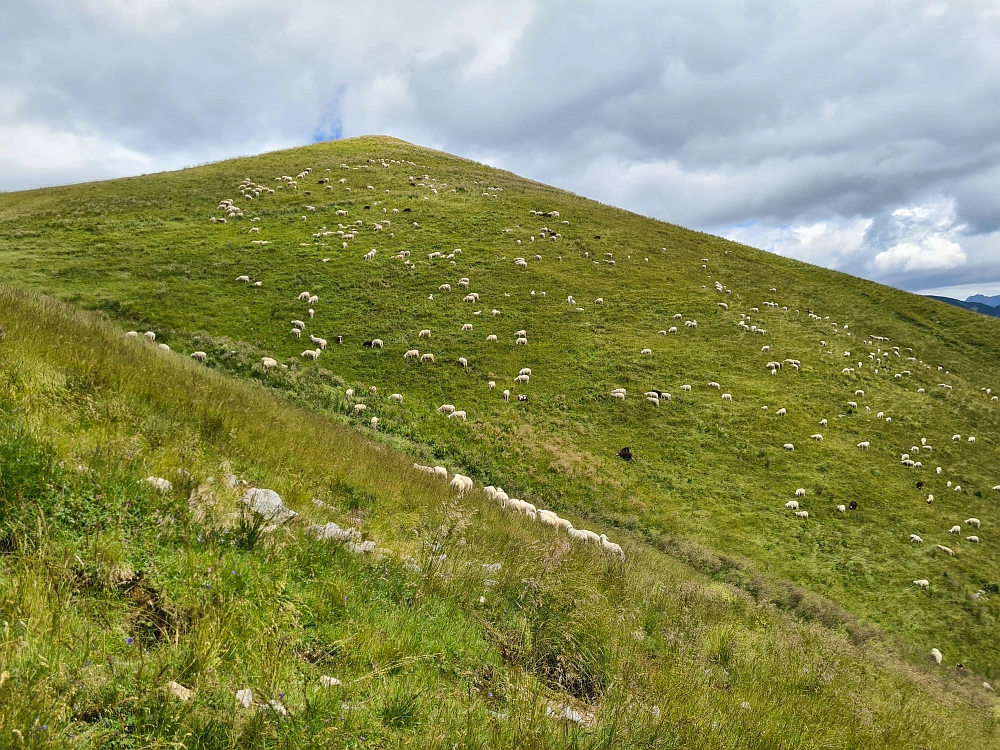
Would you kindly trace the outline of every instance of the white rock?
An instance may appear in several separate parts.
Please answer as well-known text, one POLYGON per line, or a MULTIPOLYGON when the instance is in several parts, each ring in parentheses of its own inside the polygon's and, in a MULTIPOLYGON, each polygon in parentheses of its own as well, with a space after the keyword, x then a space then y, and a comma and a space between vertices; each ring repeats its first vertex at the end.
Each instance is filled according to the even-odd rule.
POLYGON ((170 481, 159 477, 149 476, 146 480, 154 489, 160 492, 168 492, 172 490, 172 485, 170 481))
POLYGON ((251 488, 241 497, 241 502, 253 511, 263 516, 266 520, 278 523, 285 523, 298 515, 296 512, 284 506, 281 498, 275 491, 261 488, 251 488))
POLYGON ((236 691, 236 697, 238 704, 245 709, 249 709, 253 704, 253 697, 252 692, 249 688, 236 691))
POLYGON ((342 681, 334 677, 324 675, 320 677, 320 683, 323 687, 330 688, 338 686, 342 686, 342 681))
POLYGON ((169 681, 166 686, 170 695, 181 701, 188 701, 192 695, 192 691, 188 688, 185 687, 174 681, 169 681))

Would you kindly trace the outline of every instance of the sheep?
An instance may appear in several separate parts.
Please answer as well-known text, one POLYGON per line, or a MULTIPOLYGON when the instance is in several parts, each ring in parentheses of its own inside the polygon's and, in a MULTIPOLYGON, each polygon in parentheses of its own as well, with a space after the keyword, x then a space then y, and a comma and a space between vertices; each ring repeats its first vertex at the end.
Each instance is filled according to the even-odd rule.
POLYGON ((353 388, 348 388, 345 392, 345 399, 348 400, 352 399, 355 393, 353 388))
POLYGON ((969 518, 964 521, 964 524, 972 526, 978 529, 981 528, 981 521, 977 518, 969 518))
POLYGON ((434 355, 430 353, 426 353, 420 356, 420 362, 429 362, 434 363, 434 355))
POLYGON ((315 313, 314 309, 310 308, 308 310, 308 314, 311 320, 314 318, 315 313))
POLYGON ((313 305, 317 303, 318 303, 319 298, 317 295, 313 295, 309 297, 308 302, 309 305, 313 305))
POLYGON ((449 415, 455 411, 456 407, 450 404, 444 404, 438 407, 437 411, 444 414, 449 415))
POLYGON ((684 391, 689 392, 692 390, 692 386, 688 384, 685 384, 680 386, 680 390, 684 391))
POLYGON ((523 368, 519 371, 519 375, 525 375, 529 376, 533 373, 532 372, 531 368, 523 368))
POLYGON ((980 540, 978 536, 973 535, 971 536, 967 536, 966 539, 969 542, 978 544, 980 540))
POLYGON ((971 436, 967 438, 969 443, 974 443, 976 440, 977 439, 973 436, 971 436))
POLYGON ((517 345, 527 345, 528 342, 526 337, 518 337, 515 341, 516 346, 517 345))
POLYGON ((721 387, 719 383, 715 382, 709 382, 708 385, 710 387, 718 390, 722 388, 721 387))
POLYGON ((727 401, 732 402, 732 394, 728 393, 724 393, 720 396, 723 401, 727 401))
POLYGON ((488 389, 491 391, 495 389, 496 385, 495 381, 490 380, 492 381, 488 381, 488 389))
POLYGON ((304 329, 306 324, 302 321, 301 320, 293 319, 290 323, 295 327, 300 329, 304 329))
POLYGON ((526 337, 527 333, 526 332, 527 331, 522 329, 522 330, 517 331, 514 336, 521 337, 526 337))
POLYGON ((468 366, 468 360, 464 357, 459 357, 458 362, 462 367, 467 368, 468 366))
POLYGON ((466 331, 472 331, 473 329, 473 325, 469 323, 466 323, 462 325, 461 329, 463 332, 466 331))
POLYGON ((505 401, 509 401, 510 395, 511 393, 509 389, 505 389, 502 394, 505 401))
POLYGON ((957 434, 952 436, 952 440, 957 442, 961 440, 961 435, 959 434, 957 434))
POLYGON ((420 331, 419 330, 418 337, 424 337, 429 338, 431 337, 431 333, 430 329, 424 329, 420 331))
POLYGON ((953 550, 945 546, 938 544, 935 548, 951 556, 955 554, 953 550))
POLYGON ((795 496, 798 497, 804 497, 806 494, 806 490, 803 488, 799 488, 795 490, 795 496))
POLYGON ((799 503, 795 500, 791 500, 786 503, 784 507, 788 509, 797 510, 799 509, 799 503))
POLYGON ((166 344, 164 343, 160 343, 157 348, 161 351, 167 352, 171 351, 170 347, 166 344))
POLYGON ((309 338, 311 342, 318 345, 321 350, 326 348, 328 342, 324 339, 310 334, 309 338))
POLYGON ((602 305, 604 302, 603 298, 597 298, 594 303, 595 304, 602 305))
POLYGON ((144 338, 151 342, 155 341, 156 337, 156 336, 155 332, 149 331, 148 331, 143 334, 144 338))
POLYGON ((269 357, 263 357, 261 361, 263 369, 266 371, 278 365, 278 363, 276 359, 269 357))
POLYGON ((776 415, 779 416, 785 416, 787 413, 786 407, 785 409, 784 407, 777 410, 776 415))
POLYGON ((823 438, 822 434, 817 433, 815 434, 810 435, 810 439, 814 440, 818 442, 822 442, 823 438))
POLYGON ((517 375, 512 381, 519 384, 525 384, 529 382, 530 378, 528 375, 517 375))
POLYGON ((395 401, 399 403, 402 403, 403 399, 403 395, 398 393, 394 393, 389 396, 389 400, 391 400, 395 401))
POLYGON ((131 338, 138 338, 138 333, 135 331, 130 331, 125 334, 126 337, 131 338))
POLYGON ((794 445, 790 443, 787 443, 782 446, 784 450, 789 451, 793 451, 794 449, 794 445))
POLYGON ((419 351, 414 349, 415 350, 409 350, 404 353, 404 359, 416 359, 420 357, 419 351))
POLYGON ((846 512, 846 508, 842 503, 841 505, 837 505, 836 508, 837 512, 844 513, 846 512))
POLYGON ((917 579, 912 582, 919 588, 925 590, 929 590, 929 581, 925 579, 917 579))
POLYGON ((207 353, 202 351, 196 351, 191 354, 191 358, 197 361, 201 362, 205 362, 207 358, 207 353))
POLYGON ((640 355, 652 356, 652 350, 648 348, 645 348, 641 350, 640 355))
POLYGON ((863 441, 859 443, 858 442, 857 447, 863 450, 869 450, 870 446, 870 441, 863 441))
POLYGON ((668 333, 672 334, 676 334, 678 330, 676 326, 673 326, 668 329, 668 333))
POLYGON ((242 275, 238 277, 237 276, 236 281, 242 283, 249 283, 251 278, 247 275, 242 275))
POLYGON ((367 410, 367 405, 359 403, 354 405, 353 411, 355 415, 359 415, 363 413, 363 412, 367 410))
POLYGON ((466 420, 466 411, 462 410, 457 410, 448 415, 448 419, 461 419, 464 423, 466 420))
POLYGON ((923 541, 921 537, 915 534, 910 534, 909 537, 909 541, 912 543, 923 543, 923 541))
POLYGON ((618 557, 621 561, 625 561, 625 555, 621 547, 617 544, 608 540, 607 536, 602 533, 599 537, 600 543, 603 550, 618 557))
MULTIPOLYGON (((941 665, 943 658, 943 656, 940 650, 936 648, 932 648, 930 653, 936 664, 941 665)), ((927 586, 921 586, 921 588, 927 588, 927 586)), ((926 581, 922 582, 926 584, 926 581)), ((914 583, 919 583, 915 581, 914 583)))
POLYGON ((798 511, 796 511, 794 515, 799 518, 806 519, 808 519, 809 516, 808 511, 802 510, 798 511))
POLYGON ((824 427, 828 426, 828 420, 824 418, 819 423, 820 426, 824 427))

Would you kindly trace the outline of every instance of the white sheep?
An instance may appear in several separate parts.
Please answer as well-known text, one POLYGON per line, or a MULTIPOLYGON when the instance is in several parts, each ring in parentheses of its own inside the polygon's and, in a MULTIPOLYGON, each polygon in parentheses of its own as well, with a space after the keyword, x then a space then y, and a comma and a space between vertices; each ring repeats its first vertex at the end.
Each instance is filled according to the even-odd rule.
POLYGON ((863 441, 859 443, 858 442, 857 447, 863 450, 869 450, 870 446, 870 441, 863 441))
POLYGON ((315 350, 307 350, 301 353, 301 357, 310 359, 315 360, 320 356, 321 349, 317 349, 315 350))
POLYGON ((492 391, 493 390, 495 389, 496 385, 495 381, 490 380, 492 381, 488 381, 488 389, 492 391))
POLYGON ((409 350, 404 353, 404 359, 417 359, 421 356, 418 350, 412 349, 414 350, 409 350))
POLYGON ((420 356, 420 362, 429 362, 434 363, 434 355, 430 353, 426 353, 420 356))
POLYGON ((950 556, 954 556, 954 551, 947 547, 939 544, 935 548, 949 555, 950 556))
POLYGON ((237 276, 236 281, 242 283, 249 283, 251 278, 247 275, 242 275, 238 277, 237 276))
POLYGON ((448 419, 460 419, 465 422, 467 416, 465 410, 457 410, 448 415, 448 419))
POLYGON ((144 338, 151 342, 155 341, 156 337, 156 336, 155 332, 149 331, 148 331, 143 334, 144 338))
POLYGON ((391 400, 395 401, 399 403, 402 403, 403 399, 403 395, 398 393, 394 393, 389 396, 389 400, 391 400))
POLYGON ((795 496, 798 497, 804 497, 806 494, 806 490, 803 488, 797 488, 795 491, 795 496))
POLYGON ((724 393, 720 396, 723 401, 727 401, 731 402, 733 400, 732 398, 732 394, 728 393, 724 393))
POLYGON ((648 348, 645 348, 641 350, 640 354, 642 355, 651 356, 652 354, 652 350, 648 348))
POLYGON ((353 409, 354 415, 359 415, 363 413, 363 412, 367 410, 367 405, 359 403, 354 405, 353 409))
POLYGON ((819 423, 820 426, 824 427, 828 426, 828 420, 824 418, 819 423))
POLYGON ((530 378, 528 375, 517 375, 513 380, 515 383, 524 384, 529 382, 530 378))
POLYGON ((373 430, 377 429, 377 427, 379 422, 379 418, 375 416, 373 416, 370 421, 370 425, 373 430))
POLYGON ((785 416, 787 413, 787 409, 783 407, 777 410, 776 413, 777 416, 785 416))
POLYGON ((685 384, 680 386, 680 390, 687 392, 689 392, 692 390, 692 386, 688 384, 685 384))
POLYGON ((809 516, 808 511, 802 510, 800 511, 796 511, 795 514, 796 517, 804 519, 808 519, 809 516))
POLYGON ((605 534, 601 534, 599 537, 600 542, 603 550, 618 557, 620 560, 625 561, 625 555, 619 544, 609 541, 605 534))
POLYGON ((787 509, 798 510, 800 506, 797 500, 791 500, 786 503, 784 507, 787 509))
POLYGON ((450 404, 444 404, 437 408, 437 412, 449 415, 455 411, 456 407, 450 404))
POLYGON ((915 534, 910 534, 909 539, 911 543, 923 543, 923 541, 921 537, 915 534))
MULTIPOLYGON (((930 653, 936 664, 941 665, 943 658, 942 652, 936 648, 932 648, 930 653)), ((921 588, 927 588, 926 584, 925 586, 921 586, 921 588)), ((925 580, 920 583, 927 583, 925 580)), ((915 581, 914 583, 919 583, 915 581)))
POLYGON ((978 536, 973 535, 971 536, 967 536, 966 539, 969 542, 978 544, 980 540, 978 536))
POLYGON ((844 513, 846 512, 846 506, 842 504, 841 505, 837 505, 836 508, 837 512, 844 513))
POLYGON ((786 443, 783 445, 783 449, 787 451, 793 451, 794 449, 794 445, 790 443, 786 443))
POLYGON ((977 518, 969 518, 964 521, 964 524, 972 526, 978 529, 981 528, 981 521, 977 518))
POLYGON ((516 345, 527 345, 528 342, 526 337, 518 337, 515 342, 516 345))
POLYGON ((191 358, 197 361, 201 362, 205 362, 207 358, 207 353, 202 351, 196 351, 191 354, 191 358))
POLYGON ((721 387, 719 383, 712 381, 714 382, 709 382, 708 385, 710 387, 718 390, 722 388, 721 387))
POLYGON ((462 367, 467 368, 468 366, 468 362, 467 358, 463 357, 458 358, 458 362, 462 367))
POLYGON ((352 399, 355 393, 353 388, 348 388, 345 392, 345 399, 348 400, 352 399))
POLYGON ((486 337, 486 342, 495 342, 498 340, 496 335, 495 334, 491 334, 486 337))
POLYGON ((277 366, 278 364, 277 360, 273 358, 269 357, 263 357, 261 361, 262 366, 265 371, 277 366))
POLYGON ((925 579, 917 579, 912 582, 919 588, 925 590, 929 590, 929 581, 925 579))
POLYGON ((510 395, 511 395, 511 391, 509 389, 505 389, 502 394, 505 401, 509 401, 510 395))
POLYGON ((429 338, 431 337, 431 333, 430 329, 424 329, 420 331, 419 330, 418 337, 424 337, 429 338))
POLYGON ((306 325, 304 321, 294 319, 290 322, 293 326, 299 329, 304 329, 306 325))
POLYGON ((820 442, 823 440, 823 435, 819 433, 818 433, 810 435, 812 436, 809 437, 813 440, 820 442))

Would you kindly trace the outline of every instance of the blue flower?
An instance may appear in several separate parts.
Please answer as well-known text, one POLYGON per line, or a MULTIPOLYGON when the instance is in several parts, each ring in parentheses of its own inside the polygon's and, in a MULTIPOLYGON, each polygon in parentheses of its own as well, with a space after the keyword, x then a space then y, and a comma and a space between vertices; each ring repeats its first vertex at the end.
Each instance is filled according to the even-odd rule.
POLYGON ((132 637, 127 637, 125 640, 126 645, 131 646, 134 642, 134 638, 132 637))

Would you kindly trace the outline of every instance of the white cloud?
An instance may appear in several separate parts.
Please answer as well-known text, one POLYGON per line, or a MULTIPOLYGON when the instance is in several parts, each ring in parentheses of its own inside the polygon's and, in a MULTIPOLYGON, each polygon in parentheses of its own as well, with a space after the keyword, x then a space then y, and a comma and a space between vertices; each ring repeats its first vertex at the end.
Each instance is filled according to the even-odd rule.
POLYGON ((793 224, 780 227, 769 227, 754 223, 730 229, 721 233, 729 239, 771 251, 784 256, 834 269, 840 269, 863 248, 865 234, 873 220, 868 218, 837 219, 809 223, 793 224))
POLYGON ((967 263, 967 256, 958 240, 966 227, 956 222, 954 199, 939 199, 915 206, 898 208, 891 212, 889 221, 880 233, 883 244, 893 243, 873 256, 872 265, 877 271, 928 271, 953 268, 967 263))

